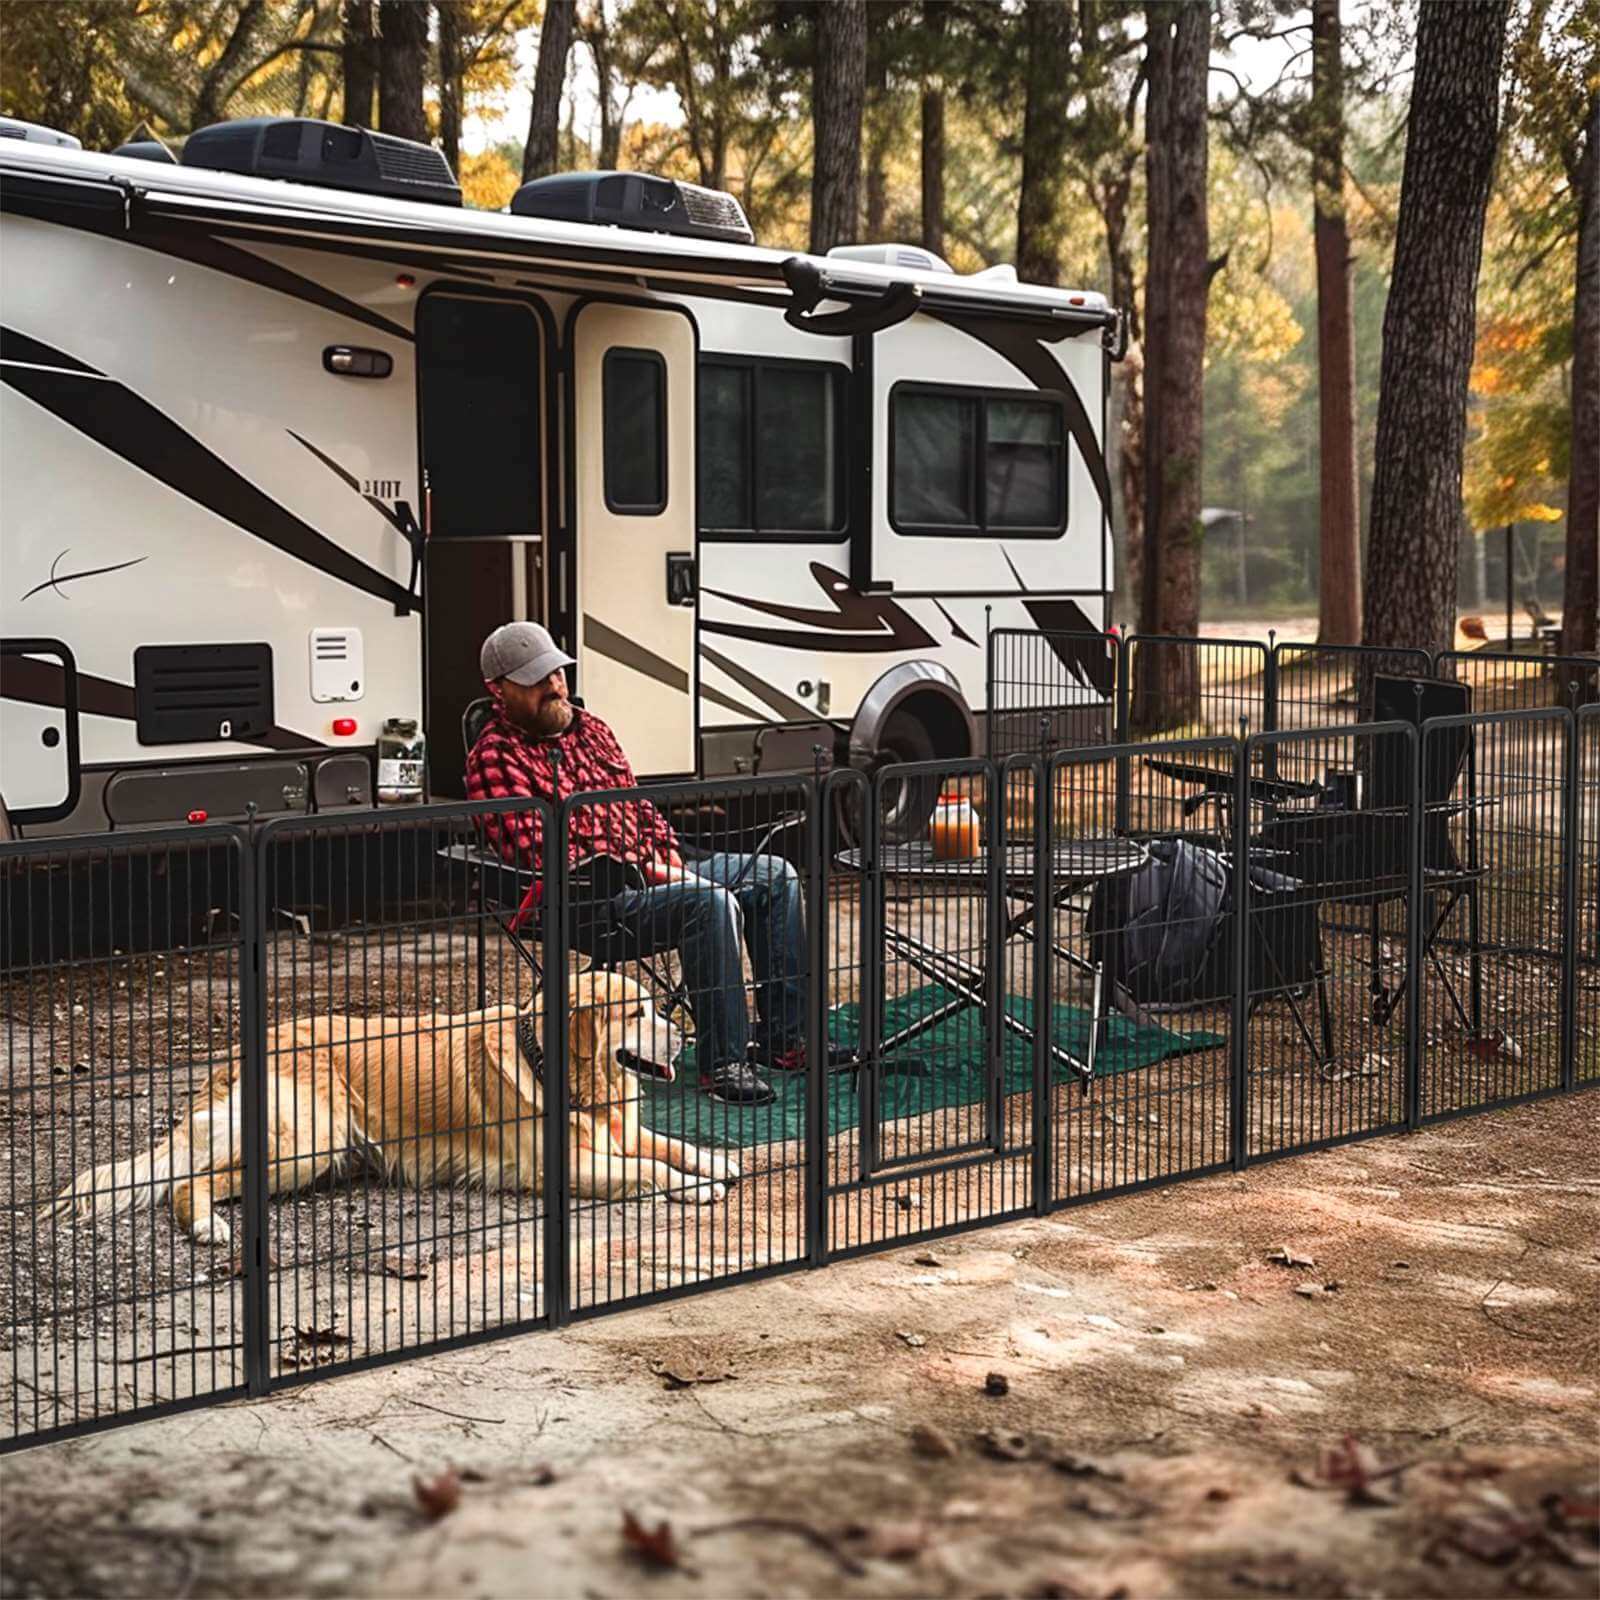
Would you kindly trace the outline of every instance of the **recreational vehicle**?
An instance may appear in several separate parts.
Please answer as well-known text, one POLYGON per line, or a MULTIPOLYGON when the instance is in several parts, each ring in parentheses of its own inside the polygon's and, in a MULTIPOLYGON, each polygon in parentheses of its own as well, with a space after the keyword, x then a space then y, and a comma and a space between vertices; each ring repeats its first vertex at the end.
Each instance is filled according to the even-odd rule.
MULTIPOLYGON (((810 770, 816 753, 852 763, 977 753, 984 705, 986 632, 1011 626, 1094 633, 1107 623, 1112 561, 1103 432, 1119 318, 1100 295, 1019 284, 1009 267, 963 276, 915 247, 861 244, 813 257, 758 247, 733 196, 645 174, 571 174, 526 184, 503 214, 469 210, 437 151, 369 132, 299 119, 256 119, 200 130, 174 162, 156 145, 94 155, 20 123, 0 128, 0 519, 0 797, 25 835, 373 805, 375 749, 391 718, 422 723, 430 794, 462 794, 462 710, 480 694, 479 641, 508 618, 542 619, 577 660, 575 691, 612 723, 642 777, 810 770)), ((1098 696, 1092 648, 1082 662, 1085 698, 1098 696)))

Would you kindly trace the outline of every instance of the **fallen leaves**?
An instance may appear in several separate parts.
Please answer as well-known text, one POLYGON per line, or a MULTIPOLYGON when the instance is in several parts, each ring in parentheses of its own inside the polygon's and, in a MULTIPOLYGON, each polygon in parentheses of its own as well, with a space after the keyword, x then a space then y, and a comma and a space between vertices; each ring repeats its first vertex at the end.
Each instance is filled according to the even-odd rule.
POLYGON ((919 1423, 912 1429, 910 1437, 913 1450, 919 1455, 932 1459, 950 1459, 957 1455, 957 1446, 947 1433, 931 1423, 919 1423))
POLYGON ((652 1372, 663 1380, 663 1388, 669 1392, 681 1391, 699 1386, 712 1385, 736 1380, 738 1375, 732 1371, 712 1372, 697 1367, 692 1375, 684 1375, 659 1364, 651 1368, 652 1372))
POLYGON ((682 1567, 682 1557, 671 1524, 663 1518, 653 1529, 645 1526, 631 1511, 623 1509, 621 1535, 624 1547, 647 1566, 659 1570, 676 1569, 682 1567))
POLYGON ((309 1326, 295 1327, 295 1345, 280 1357, 282 1366, 296 1368, 316 1366, 336 1360, 344 1348, 352 1345, 352 1338, 331 1324, 326 1327, 309 1326))
POLYGON ((1386 1506, 1398 1503, 1398 1477, 1414 1463, 1383 1464, 1373 1449, 1347 1433, 1337 1445, 1325 1447, 1314 1472, 1296 1469, 1290 1480, 1299 1486, 1314 1489, 1331 1488, 1344 1491, 1351 1505, 1386 1506))
POLYGON ((1026 1435, 1008 1430, 987 1429, 977 1436, 977 1444, 984 1455, 996 1460, 1018 1462, 1031 1459, 1034 1454, 1033 1446, 1026 1435))
POLYGON ((399 1280, 417 1282, 424 1281, 430 1276, 433 1264, 433 1257, 409 1257, 398 1251, 384 1254, 381 1264, 382 1275, 399 1280))
POLYGON ((1295 1269, 1313 1267, 1316 1263, 1314 1257, 1298 1255, 1287 1247, 1278 1247, 1268 1252, 1265 1258, 1268 1262, 1295 1269))
POLYGON ((896 1337, 910 1348, 922 1348, 928 1343, 924 1335, 906 1330, 897 1330, 896 1337))
POLYGON ((448 1467, 432 1479, 413 1478, 413 1492, 419 1509, 429 1521, 436 1521, 452 1512, 459 1506, 462 1495, 462 1480, 454 1469, 448 1467))

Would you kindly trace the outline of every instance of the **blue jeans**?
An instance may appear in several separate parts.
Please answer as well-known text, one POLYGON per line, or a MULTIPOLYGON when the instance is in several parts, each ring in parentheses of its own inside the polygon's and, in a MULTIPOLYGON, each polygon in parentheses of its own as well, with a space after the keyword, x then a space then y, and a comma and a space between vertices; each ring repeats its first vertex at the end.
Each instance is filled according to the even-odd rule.
POLYGON ((745 1059, 752 1035, 744 987, 742 953, 747 946, 754 974, 759 1044, 774 1053, 799 1047, 803 1041, 806 996, 802 973, 805 954, 804 896, 798 874, 783 857, 718 854, 688 863, 691 871, 708 882, 655 886, 618 893, 609 905, 614 922, 644 956, 675 948, 679 953, 697 1033, 697 1061, 701 1070, 745 1059))

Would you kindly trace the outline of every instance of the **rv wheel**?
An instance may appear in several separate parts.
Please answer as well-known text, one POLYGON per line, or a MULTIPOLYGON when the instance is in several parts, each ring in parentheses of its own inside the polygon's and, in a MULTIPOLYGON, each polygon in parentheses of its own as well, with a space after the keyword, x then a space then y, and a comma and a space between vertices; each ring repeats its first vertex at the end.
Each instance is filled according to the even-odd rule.
MULTIPOLYGON (((940 781, 937 773, 887 779, 881 787, 880 838, 885 843, 901 843, 924 836, 939 795, 940 781)), ((898 711, 887 721, 872 760, 872 773, 887 767, 932 760, 937 754, 932 735, 919 717, 898 711)), ((853 785, 839 790, 835 824, 842 842, 859 845, 865 830, 860 812, 866 790, 853 785)))

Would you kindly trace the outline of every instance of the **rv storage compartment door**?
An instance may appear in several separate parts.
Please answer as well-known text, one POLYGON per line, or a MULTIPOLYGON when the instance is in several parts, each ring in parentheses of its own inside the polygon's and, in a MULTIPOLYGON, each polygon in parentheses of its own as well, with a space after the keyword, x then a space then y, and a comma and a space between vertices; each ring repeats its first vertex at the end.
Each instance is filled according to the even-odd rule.
POLYGON ((154 826, 183 820, 196 810, 204 811, 210 821, 242 820, 252 815, 262 818, 307 810, 309 776, 307 767, 299 762, 271 759, 226 765, 192 764, 166 769, 149 768, 115 773, 107 782, 103 803, 113 827, 154 826))
POLYGON ((1029 322, 992 319, 966 327, 919 314, 873 337, 873 473, 870 564, 872 582, 913 594, 1099 593, 1104 587, 1101 506, 1083 454, 1085 446, 1099 454, 1103 354, 1096 334, 1045 340, 1029 322))
POLYGON ((578 683, 586 704, 611 725, 639 775, 686 774, 695 771, 695 596, 676 590, 668 574, 680 574, 696 549, 695 480, 695 332, 688 316, 673 310, 590 302, 578 311, 573 329, 576 515, 574 532, 578 578, 578 683))

